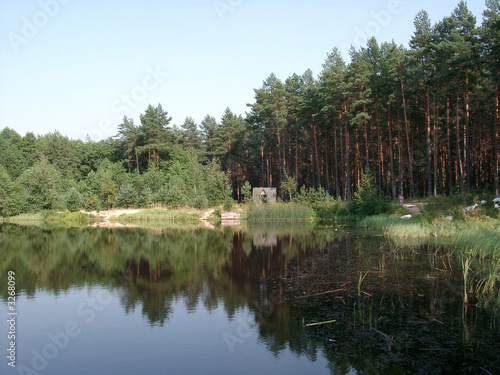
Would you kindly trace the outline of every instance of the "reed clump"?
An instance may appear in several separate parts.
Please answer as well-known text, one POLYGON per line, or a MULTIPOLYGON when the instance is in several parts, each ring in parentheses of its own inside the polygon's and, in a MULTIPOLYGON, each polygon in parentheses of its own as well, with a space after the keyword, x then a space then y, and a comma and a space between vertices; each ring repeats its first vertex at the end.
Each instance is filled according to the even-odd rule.
POLYGON ((262 220, 281 221, 306 220, 313 220, 315 217, 314 210, 310 207, 305 205, 288 203, 275 203, 271 204, 267 204, 251 205, 248 210, 247 219, 249 221, 258 221, 262 220))
POLYGON ((200 219, 202 215, 201 211, 187 210, 175 210, 153 209, 145 210, 135 213, 123 214, 118 216, 110 217, 109 220, 112 221, 126 222, 141 221, 159 221, 182 220, 188 221, 192 220, 196 220, 200 219))

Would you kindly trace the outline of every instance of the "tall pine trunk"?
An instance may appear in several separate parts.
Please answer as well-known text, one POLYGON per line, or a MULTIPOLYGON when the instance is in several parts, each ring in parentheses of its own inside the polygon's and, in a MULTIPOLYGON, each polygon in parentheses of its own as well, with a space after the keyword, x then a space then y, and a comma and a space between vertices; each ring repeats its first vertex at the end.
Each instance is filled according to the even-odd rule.
POLYGON ((500 194, 500 186, 499 169, 498 140, 499 136, 498 125, 500 114, 500 110, 499 89, 497 84, 495 87, 495 108, 494 131, 494 162, 495 184, 495 190, 497 195, 500 194))

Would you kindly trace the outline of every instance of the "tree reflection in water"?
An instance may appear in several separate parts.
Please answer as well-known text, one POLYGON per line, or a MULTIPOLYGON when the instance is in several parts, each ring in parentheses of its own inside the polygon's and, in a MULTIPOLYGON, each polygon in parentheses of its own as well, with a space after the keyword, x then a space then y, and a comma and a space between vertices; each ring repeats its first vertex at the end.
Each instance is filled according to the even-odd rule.
MULTIPOLYGON (((136 229, 49 229, 2 225, 0 240, 1 248, 0 273, 15 269, 21 293, 34 297, 39 289, 58 294, 76 286, 103 285, 119 294, 121 304, 126 313, 140 309, 151 326, 167 324, 175 303, 182 300, 187 312, 194 311, 201 304, 211 311, 222 305, 229 319, 245 307, 253 313, 260 341, 277 356, 286 348, 313 361, 320 355, 328 359, 332 374, 346 374, 353 370, 365 373, 440 373, 448 371, 472 373, 481 368, 500 369, 499 328, 496 310, 486 310, 471 303, 464 305, 460 265, 432 249, 421 247, 394 252, 382 237, 366 232, 314 228, 311 224, 283 224, 275 226, 254 224, 242 229, 172 228, 136 229), (328 324, 304 327, 307 323, 333 321, 328 324)), ((7 301, 6 284, 0 287, 2 300, 7 301)))

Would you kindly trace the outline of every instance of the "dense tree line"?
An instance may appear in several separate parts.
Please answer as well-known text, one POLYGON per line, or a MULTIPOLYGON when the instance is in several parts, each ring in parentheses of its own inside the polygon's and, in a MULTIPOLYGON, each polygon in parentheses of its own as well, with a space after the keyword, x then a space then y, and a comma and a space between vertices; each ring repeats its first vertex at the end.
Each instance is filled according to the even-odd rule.
POLYGON ((462 0, 450 15, 432 26, 426 11, 420 11, 415 18, 415 31, 407 48, 386 42, 380 44, 372 37, 364 47, 350 50, 350 62, 345 62, 336 47, 328 55, 317 78, 310 69, 301 75, 294 74, 283 81, 271 73, 255 91, 255 98, 245 118, 227 108, 220 121, 208 115, 198 124, 188 116, 180 126, 171 125, 171 118, 161 105, 149 105, 140 117, 140 125, 126 116, 119 126, 117 136, 101 142, 71 140, 56 132, 40 136, 28 133, 23 137, 7 127, 0 134, 0 209, 4 215, 22 211, 50 208, 107 208, 113 206, 187 205, 200 208, 223 203, 231 197, 241 201, 249 186, 276 186, 282 199, 290 199, 300 186, 327 192, 332 196, 351 201, 366 174, 370 173, 379 192, 394 199, 401 194, 408 196, 430 196, 465 191, 500 191, 499 162, 500 0, 487 0, 482 22, 480 25, 462 0))
POLYGON ((301 75, 294 74, 282 82, 272 73, 255 93, 255 103, 251 104, 250 123, 254 127, 253 162, 249 178, 258 184, 279 186, 291 175, 299 184, 328 189, 333 196, 351 199, 362 178, 363 172, 370 171, 374 176, 380 192, 393 198, 402 193, 406 196, 427 196, 452 193, 458 190, 499 191, 499 176, 498 167, 499 73, 500 3, 495 0, 487 0, 482 24, 478 26, 465 1, 461 1, 451 15, 432 26, 426 11, 420 11, 415 18, 415 31, 407 49, 392 43, 378 43, 374 37, 367 41, 367 45, 350 51, 351 62, 346 63, 337 49, 328 54, 319 77, 315 79, 310 70, 301 75))

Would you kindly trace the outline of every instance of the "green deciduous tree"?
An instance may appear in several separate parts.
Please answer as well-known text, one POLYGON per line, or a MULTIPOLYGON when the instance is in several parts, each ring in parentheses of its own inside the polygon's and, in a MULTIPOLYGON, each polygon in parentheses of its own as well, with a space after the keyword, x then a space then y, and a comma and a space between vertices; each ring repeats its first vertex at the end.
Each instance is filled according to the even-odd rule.
POLYGON ((5 217, 14 215, 19 213, 23 210, 24 206, 24 198, 20 187, 17 183, 12 181, 6 169, 0 164, 0 216, 5 217))
POLYGON ((44 209, 52 209, 58 194, 58 188, 61 184, 62 177, 60 173, 55 167, 50 164, 46 158, 42 157, 42 159, 34 164, 31 168, 27 169, 19 178, 19 183, 26 192, 28 208, 33 211, 44 209))

